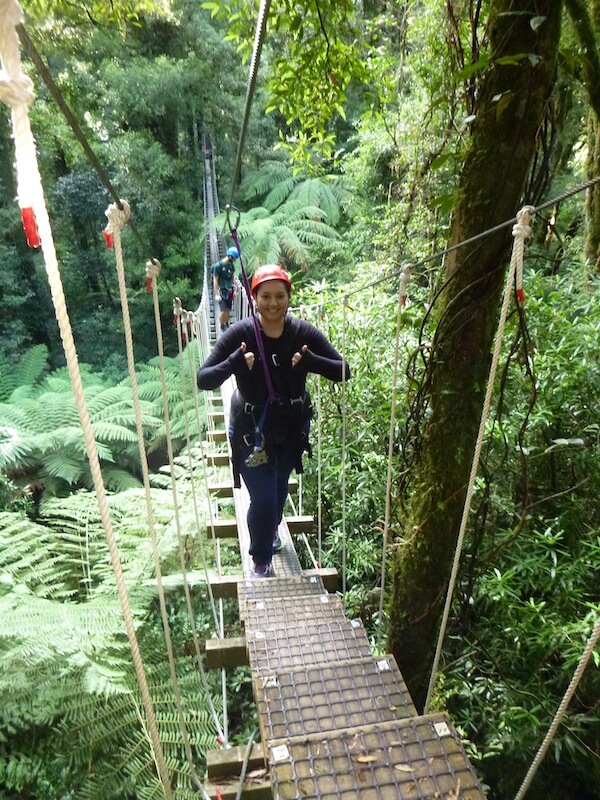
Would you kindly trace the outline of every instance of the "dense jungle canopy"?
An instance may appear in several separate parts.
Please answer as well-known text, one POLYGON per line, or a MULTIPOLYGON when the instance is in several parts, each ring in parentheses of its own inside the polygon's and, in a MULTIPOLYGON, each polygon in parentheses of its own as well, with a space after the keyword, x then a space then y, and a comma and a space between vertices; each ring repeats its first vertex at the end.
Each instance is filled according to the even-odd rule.
MULTIPOLYGON (((323 386, 318 425, 323 467, 307 462, 303 502, 312 514, 320 492, 324 566, 345 567, 347 613, 362 618, 374 645, 394 654, 418 708, 423 706, 471 471, 517 211, 526 204, 537 208, 525 254, 523 303, 513 296, 432 704, 449 712, 491 800, 513 799, 554 715, 600 614, 600 359, 600 0, 272 0, 238 178, 234 173, 259 6, 258 0, 23 0, 23 26, 119 195, 129 202, 137 234, 123 233, 137 373, 175 658, 198 775, 217 735, 206 695, 221 710, 220 675, 199 682, 181 583, 175 503, 171 492, 154 315, 144 265, 149 257, 163 264, 158 288, 180 498, 190 500, 200 473, 189 467, 185 428, 200 436, 185 401, 195 376, 182 367, 172 322, 173 298, 194 310, 200 300, 204 270, 203 141, 212 143, 222 208, 232 198, 241 212, 239 234, 247 267, 278 261, 294 274, 294 298, 346 353, 354 375, 345 390, 323 386)), ((161 796, 139 699, 42 256, 25 244, 17 202, 10 110, 4 106, 0 118, 0 785, 6 799, 145 798, 161 796)), ((26 51, 22 63, 36 90, 30 116, 74 336, 139 637, 179 800, 198 795, 177 730, 150 550, 114 257, 102 238, 110 196, 26 51)), ((527 796, 533 800, 600 800, 600 653, 597 647, 527 796)), ((187 565, 198 583, 193 595, 196 628, 205 639, 215 633, 200 568, 204 552, 190 511, 183 513, 187 565)), ((240 667, 228 677, 231 741, 244 744, 256 725, 249 675, 240 667)), ((240 554, 224 545, 223 567, 235 574, 240 554)), ((239 626, 234 606, 226 608, 231 633, 239 626)))

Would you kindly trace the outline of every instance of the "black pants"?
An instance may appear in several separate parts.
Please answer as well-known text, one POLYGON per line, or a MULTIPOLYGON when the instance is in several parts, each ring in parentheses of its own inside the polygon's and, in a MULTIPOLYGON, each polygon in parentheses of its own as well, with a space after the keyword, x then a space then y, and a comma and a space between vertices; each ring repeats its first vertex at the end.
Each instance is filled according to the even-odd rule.
POLYGON ((273 538, 282 519, 284 506, 289 492, 289 479, 297 459, 297 452, 288 442, 274 447, 270 453, 268 463, 250 467, 244 461, 253 451, 253 446, 244 446, 241 453, 240 466, 240 473, 250 495, 250 504, 247 517, 251 543, 249 553, 257 564, 271 563, 273 538))

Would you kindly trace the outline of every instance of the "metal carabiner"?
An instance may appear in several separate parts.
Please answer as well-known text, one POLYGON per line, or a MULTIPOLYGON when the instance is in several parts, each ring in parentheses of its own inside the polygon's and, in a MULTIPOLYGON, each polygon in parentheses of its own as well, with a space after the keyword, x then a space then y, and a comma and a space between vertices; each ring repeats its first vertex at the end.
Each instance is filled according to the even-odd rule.
POLYGON ((226 211, 226 215, 227 223, 231 232, 235 231, 239 225, 241 216, 239 209, 233 205, 227 204, 225 209, 226 211), (233 211, 236 214, 235 223, 232 227, 231 220, 231 216, 230 216, 233 211))

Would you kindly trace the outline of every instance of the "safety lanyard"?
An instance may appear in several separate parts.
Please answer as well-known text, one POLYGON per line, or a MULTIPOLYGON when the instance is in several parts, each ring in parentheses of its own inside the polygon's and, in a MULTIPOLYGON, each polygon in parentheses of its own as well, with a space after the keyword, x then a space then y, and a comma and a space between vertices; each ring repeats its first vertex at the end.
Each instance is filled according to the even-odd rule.
POLYGON ((240 213, 238 209, 230 205, 226 206, 227 219, 231 235, 239 254, 242 285, 246 293, 250 310, 250 314, 254 328, 258 351, 260 356, 267 393, 267 401, 257 423, 255 420, 255 450, 262 449, 263 441, 262 431, 264 427, 268 406, 278 400, 273 384, 266 357, 262 333, 258 319, 254 309, 254 302, 249 281, 243 262, 241 249, 237 233, 237 225, 240 219, 240 213), (230 211, 236 211, 236 223, 232 226, 230 220, 230 211))

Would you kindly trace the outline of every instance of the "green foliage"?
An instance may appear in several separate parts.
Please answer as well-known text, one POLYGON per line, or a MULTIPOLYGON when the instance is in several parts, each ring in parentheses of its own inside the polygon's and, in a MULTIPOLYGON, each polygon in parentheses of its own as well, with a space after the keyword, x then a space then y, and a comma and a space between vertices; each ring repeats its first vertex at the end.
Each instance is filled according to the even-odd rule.
MULTIPOLYGON (((267 208, 255 207, 249 211, 241 213, 238 231, 244 259, 244 264, 250 273, 263 264, 274 263, 282 264, 292 271, 300 267, 304 267, 310 258, 311 246, 321 243, 335 241, 339 237, 334 228, 325 221, 326 214, 317 206, 308 206, 301 200, 288 200, 271 213, 267 208)), ((215 219, 216 227, 225 223, 225 214, 215 219)))
POLYGON ((33 18, 37 18, 41 22, 46 21, 49 14, 59 21, 75 25, 106 22, 113 23, 138 23, 141 14, 162 10, 163 4, 154 0, 117 0, 108 4, 98 0, 91 0, 75 5, 67 0, 24 0, 22 5, 33 18))
MULTIPOLYGON (((368 74, 364 66, 361 38, 355 19, 355 5, 348 0, 333 2, 317 2, 307 0, 299 5, 285 0, 277 0, 271 4, 267 25, 266 39, 276 41, 271 70, 267 83, 269 98, 266 109, 267 113, 277 110, 284 120, 288 130, 280 134, 280 144, 297 163, 300 170, 320 169, 320 160, 335 159, 336 143, 332 123, 337 116, 345 118, 348 86, 353 79, 366 84, 368 74)), ((245 61, 251 54, 254 35, 256 8, 250 3, 216 1, 201 4, 216 18, 229 21, 227 37, 236 42, 245 61)))
MULTIPOLYGON (((17 368, 6 363, 7 376, 6 387, 15 386, 18 378, 26 382, 13 390, 0 405, 0 467, 24 492, 37 496, 63 494, 78 486, 93 487, 85 444, 70 379, 66 368, 45 376, 47 350, 40 346, 25 356, 17 368)), ((111 387, 101 375, 95 375, 83 365, 81 369, 85 392, 85 399, 94 434, 105 486, 113 491, 122 491, 140 485, 141 469, 132 390, 128 378, 111 387)), ((196 363, 185 353, 181 369, 178 359, 165 360, 165 397, 172 420, 171 433, 174 451, 178 453, 188 436, 195 437, 202 424, 196 415, 192 397, 196 363)), ((148 451, 166 460, 165 420, 161 370, 148 365, 140 371, 139 403, 144 441, 148 451)))
MULTIPOLYGON (((445 245, 454 193, 476 107, 479 82, 489 62, 484 24, 489 4, 365 4, 359 30, 348 2, 296 5, 280 0, 272 4, 255 104, 273 113, 251 117, 244 157, 242 244, 249 266, 282 258, 295 271, 294 300, 348 358, 353 375, 345 388, 315 381, 310 390, 322 398, 311 441, 320 433, 324 564, 347 564, 349 614, 361 616, 372 635, 377 622, 393 372, 397 276, 361 292, 360 287, 423 258, 445 245), (344 183, 327 175, 342 170, 344 183)), ((537 254, 526 277, 528 335, 521 341, 513 318, 496 418, 490 427, 443 665, 438 701, 450 710, 493 797, 512 796, 572 673, 598 611, 598 443, 597 285, 577 266, 583 216, 581 199, 561 204, 549 228, 556 243, 537 254)), ((90 483, 84 449, 58 339, 41 259, 24 248, 14 197, 11 136, 3 116, 0 131, 2 333, 0 458, 9 475, 0 480, 0 543, 0 680, 0 781, 11 797, 146 797, 159 790, 138 714, 140 705, 114 594, 114 580, 92 494, 72 489, 90 483), (42 475, 44 490, 35 508, 28 494, 42 475)), ((191 0, 170 3, 168 16, 146 13, 147 3, 50 3, 28 0, 26 23, 121 195, 129 201, 142 240, 123 232, 146 448, 156 468, 166 462, 166 439, 154 326, 143 264, 152 255, 163 262, 159 290, 166 351, 177 350, 169 325, 174 295, 192 308, 200 293, 202 261, 200 136, 211 134, 221 197, 226 197, 248 78, 231 43, 247 58, 253 41, 258 3, 206 3, 214 19, 191 0)), ((32 69, 39 97, 30 109, 79 358, 104 373, 82 367, 105 477, 116 491, 140 480, 112 259, 101 239, 107 195, 82 161, 78 146, 32 69)), ((132 487, 109 498, 161 730, 180 798, 194 792, 177 730, 158 621, 143 492, 132 487)), ((598 683, 596 657, 544 765, 532 798, 597 797, 598 683)), ((562 192, 581 174, 586 108, 574 83, 580 55, 569 41, 563 51, 561 94, 549 99, 550 116, 540 131, 541 154, 527 192, 550 186, 562 192)), ((199 765, 213 735, 196 675, 188 664, 189 626, 178 592, 182 582, 168 473, 153 475, 153 494, 185 708, 199 765)), ((410 457, 404 435, 421 375, 409 366, 426 357, 429 334, 427 311, 439 281, 439 267, 427 265, 415 273, 401 327, 391 498, 396 503, 410 457)), ((186 365, 183 389, 177 357, 167 361, 166 379, 176 453, 185 445, 187 420, 194 436, 201 424, 190 410, 194 373, 186 365)), ((199 545, 190 508, 187 452, 176 463, 189 566, 196 566, 199 545)), ((239 729, 251 714, 247 673, 239 672, 231 683, 239 729)), ((305 504, 316 507, 317 458, 306 462, 305 504)), ((198 607, 200 629, 212 628, 206 608, 198 607)))
MULTIPOLYGON (((349 362, 352 379, 345 385, 332 385, 315 379, 311 392, 316 413, 311 436, 315 457, 306 461, 304 490, 308 509, 317 506, 318 469, 321 464, 321 511, 324 539, 323 564, 340 568, 346 549, 348 608, 353 615, 360 616, 369 630, 374 631, 378 615, 387 473, 394 364, 397 297, 390 293, 388 284, 365 290, 360 288, 366 282, 367 272, 356 282, 336 291, 324 281, 305 288, 295 300, 300 302, 300 313, 320 328, 349 362)), ((399 426, 406 415, 405 401, 406 387, 402 366, 415 344, 413 326, 402 324, 398 343, 399 367, 397 378, 397 421, 399 426)))
MULTIPOLYGON (((590 285, 576 266, 570 263, 564 274, 548 275, 531 270, 527 273, 524 338, 517 347, 517 330, 506 352, 510 369, 505 372, 495 422, 490 428, 473 519, 451 631, 448 639, 439 698, 474 745, 472 755, 492 789, 490 797, 511 796, 517 789, 571 679, 600 611, 598 602, 599 558, 597 488, 600 477, 597 462, 597 422, 593 408, 598 377, 597 364, 588 358, 597 341, 599 320, 596 303, 590 303, 590 285)), ((598 785, 598 760, 590 757, 590 744, 598 734, 597 696, 600 689, 597 655, 584 675, 532 791, 532 798, 562 797, 576 786, 598 785)))
MULTIPOLYGON (((145 724, 141 720, 141 704, 111 567, 108 562, 104 532, 94 496, 81 492, 44 503, 37 524, 18 513, 0 513, 0 611, 5 622, 0 633, 0 780, 7 791, 28 792, 35 796, 63 797, 76 790, 76 797, 122 797, 133 791, 142 798, 159 788, 145 724)), ((158 618, 154 570, 150 551, 143 493, 139 489, 108 498, 130 603, 162 741, 177 797, 192 797, 194 781, 182 747, 182 736, 158 618)), ((188 654, 190 625, 177 582, 167 599, 182 707, 197 774, 202 775, 205 750, 214 744, 215 734, 205 692, 188 654)), ((164 577, 181 571, 178 558, 179 536, 174 520, 174 500, 171 490, 151 490, 159 552, 164 577)), ((195 566, 197 535, 195 526, 181 514, 190 568, 195 566)), ((190 485, 181 474, 180 501, 189 505, 190 485)), ((206 609, 200 606, 196 623, 199 630, 210 627, 206 609)), ((219 709, 217 681, 210 690, 219 709)))

